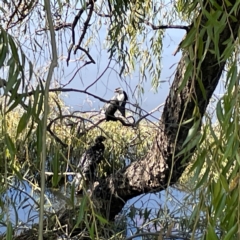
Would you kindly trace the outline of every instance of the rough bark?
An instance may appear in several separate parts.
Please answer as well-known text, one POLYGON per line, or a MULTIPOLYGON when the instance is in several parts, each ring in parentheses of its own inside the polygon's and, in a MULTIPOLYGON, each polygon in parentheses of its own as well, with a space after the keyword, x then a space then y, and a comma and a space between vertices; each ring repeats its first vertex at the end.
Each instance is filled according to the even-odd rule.
MULTIPOLYGON (((111 220, 122 208, 126 201, 140 194, 163 190, 168 186, 175 183, 180 177, 191 158, 194 148, 187 153, 188 158, 182 161, 186 153, 177 157, 176 156, 182 149, 182 145, 186 138, 190 129, 197 120, 202 119, 208 105, 210 99, 220 79, 226 60, 219 61, 214 54, 208 51, 200 66, 200 70, 198 76, 199 81, 194 77, 189 77, 183 89, 179 92, 179 87, 183 79, 186 66, 186 58, 190 58, 186 48, 177 68, 176 74, 166 101, 163 113, 159 122, 159 129, 156 135, 151 149, 144 159, 135 162, 126 168, 102 181, 94 190, 93 194, 99 201, 102 212, 111 220), (200 80, 205 90, 205 97, 199 86, 200 80), (189 121, 187 124, 181 124, 186 121, 189 121)), ((220 36, 219 43, 219 54, 222 55, 227 46, 224 42, 231 36, 233 44, 237 37, 240 24, 240 11, 235 11, 236 22, 229 18, 228 23, 223 30, 220 36)), ((206 18, 202 17, 199 32, 207 22, 206 18)), ((202 39, 207 39, 207 31, 202 39)), ((202 59, 196 59, 196 66, 200 61, 202 59)), ((195 49, 195 44, 194 42, 191 49, 195 49)), ((190 25, 193 29, 195 24, 190 25)), ((214 45, 211 42, 210 47, 214 45)), ((201 126, 200 122, 199 131, 201 126)))

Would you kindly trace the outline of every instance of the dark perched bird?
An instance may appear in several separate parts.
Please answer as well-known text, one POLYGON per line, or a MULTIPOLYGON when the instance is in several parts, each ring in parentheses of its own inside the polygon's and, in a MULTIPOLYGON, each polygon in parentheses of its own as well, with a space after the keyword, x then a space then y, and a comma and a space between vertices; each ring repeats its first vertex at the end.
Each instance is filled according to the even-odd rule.
POLYGON ((121 88, 116 88, 114 92, 115 92, 115 94, 110 101, 110 102, 104 105, 103 110, 105 114, 106 118, 106 121, 117 121, 116 117, 114 115, 117 110, 119 110, 124 118, 125 116, 125 108, 126 102, 128 99, 128 97, 125 91, 121 88))
POLYGON ((81 191, 84 181, 85 181, 87 186, 88 185, 95 182, 96 180, 96 172, 97 166, 101 161, 103 159, 103 155, 105 147, 103 143, 106 139, 104 136, 99 136, 95 139, 95 143, 85 151, 80 159, 78 164, 77 167, 78 171, 75 176, 72 182, 75 186, 75 187, 78 192, 81 191))

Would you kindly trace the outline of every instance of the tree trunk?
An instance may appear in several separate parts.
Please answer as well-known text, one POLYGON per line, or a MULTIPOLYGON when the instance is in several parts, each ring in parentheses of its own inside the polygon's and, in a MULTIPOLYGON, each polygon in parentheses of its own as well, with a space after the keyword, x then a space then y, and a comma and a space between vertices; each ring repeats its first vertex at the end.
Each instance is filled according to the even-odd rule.
MULTIPOLYGON (((183 54, 177 68, 176 74, 166 101, 163 113, 159 123, 159 128, 157 132, 151 149, 144 159, 134 162, 129 166, 104 180, 95 188, 93 194, 101 204, 101 210, 103 214, 111 220, 113 220, 115 216, 122 208, 127 200, 144 193, 154 192, 162 190, 168 186, 177 182, 190 160, 195 148, 194 145, 187 153, 179 154, 183 148, 183 144, 186 139, 190 129, 195 125, 197 129, 196 134, 199 133, 201 126, 201 120, 205 112, 211 97, 217 85, 222 74, 226 59, 217 59, 216 55, 208 50, 204 59, 199 58, 192 64, 193 68, 191 76, 187 80, 182 89, 180 87, 186 73, 187 63, 190 58, 189 49, 191 48, 194 53, 197 54, 198 47, 194 41, 191 46, 183 50, 183 54), (204 91, 201 90, 200 84, 202 84, 204 91)), ((238 9, 235 16, 237 20, 233 22, 232 18, 228 18, 228 23, 222 31, 219 38, 219 57, 229 45, 223 43, 232 36, 232 45, 236 39, 240 24, 240 13, 238 9)), ((198 21, 193 23, 188 33, 197 28, 199 33, 207 23, 208 19, 202 15, 199 15, 196 20, 202 17, 199 27, 195 27, 198 21)), ((206 30, 203 38, 204 42, 209 37, 206 30)), ((214 45, 212 41, 209 48, 214 50, 214 45)))

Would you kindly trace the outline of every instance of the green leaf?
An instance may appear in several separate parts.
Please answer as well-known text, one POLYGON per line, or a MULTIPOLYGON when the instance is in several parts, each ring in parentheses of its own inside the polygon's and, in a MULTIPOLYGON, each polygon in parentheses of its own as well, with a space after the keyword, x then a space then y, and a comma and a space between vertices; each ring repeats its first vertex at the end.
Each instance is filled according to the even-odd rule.
POLYGON ((218 238, 216 234, 214 229, 210 223, 208 225, 206 236, 206 240, 218 240, 218 238))
POLYGON ((236 235, 238 231, 238 222, 236 222, 234 226, 229 230, 228 231, 226 235, 223 239, 224 240, 229 240, 236 239, 234 237, 235 233, 236 235))
POLYGON ((228 156, 232 156, 232 150, 234 142, 235 141, 237 140, 233 134, 228 137, 231 139, 228 139, 226 147, 224 153, 223 160, 225 160, 228 156))
POLYGON ((38 156, 40 156, 42 149, 42 132, 43 134, 42 127, 42 123, 40 120, 38 123, 36 134, 37 132, 37 148, 38 156))
POLYGON ((224 188, 226 192, 229 192, 229 187, 228 183, 226 179, 223 175, 220 175, 220 179, 221 183, 224 188))
POLYGON ((29 114, 31 113, 27 113, 25 112, 20 119, 18 124, 17 131, 17 135, 18 137, 20 133, 25 129, 27 125, 31 115, 29 114))
POLYGON ((11 48, 12 54, 15 60, 18 64, 20 64, 18 55, 18 51, 16 46, 11 36, 9 34, 9 43, 11 48))
MULTIPOLYGON (((177 153, 175 157, 182 156, 180 155, 185 154, 187 153, 192 149, 198 144, 202 136, 201 137, 201 133, 198 133, 200 134, 194 136, 194 139, 187 144, 178 154, 177 153)), ((189 157, 191 156, 186 156, 189 157)))
POLYGON ((7 147, 9 150, 11 155, 14 156, 16 152, 16 149, 14 144, 12 140, 8 134, 7 132, 5 135, 5 140, 7 147))
POLYGON ((38 107, 36 114, 38 116, 39 116, 43 108, 44 93, 44 87, 42 83, 42 81, 40 81, 40 91, 38 95, 39 96, 38 107))
POLYGON ((81 222, 82 222, 85 212, 87 202, 87 198, 89 197, 85 196, 84 196, 81 201, 81 203, 78 216, 76 224, 77 227, 80 223, 81 222))
POLYGON ((219 200, 217 206, 214 208, 216 208, 215 213, 215 218, 216 218, 220 217, 223 213, 224 208, 225 210, 226 198, 227 197, 224 193, 222 196, 220 194, 218 200, 219 200))
POLYGON ((201 78, 198 77, 197 80, 198 83, 203 96, 203 100, 204 98, 206 101, 207 98, 205 89, 201 78))
POLYGON ((29 60, 29 79, 33 78, 32 77, 33 71, 33 65, 29 60))
POLYGON ((184 72, 184 77, 180 84, 180 86, 178 88, 177 93, 180 93, 182 91, 190 77, 192 76, 192 72, 194 68, 192 62, 188 61, 190 62, 186 63, 187 64, 185 74, 184 72))
POLYGON ((53 187, 56 187, 57 186, 59 181, 61 178, 62 177, 58 175, 59 171, 60 162, 59 159, 59 151, 57 150, 55 150, 53 158, 52 167, 53 167, 53 176, 52 181, 53 187))
POLYGON ((225 3, 227 7, 233 6, 232 5, 232 3, 230 1, 226 0, 224 0, 225 3))
POLYGON ((195 28, 191 28, 191 29, 184 40, 183 40, 181 44, 181 48, 185 48, 189 46, 192 46, 192 44, 194 41, 196 37, 197 31, 197 29, 195 28))
POLYGON ((13 235, 13 230, 12 225, 10 221, 8 221, 7 225, 7 229, 6 240, 12 240, 13 238, 12 239, 13 235))
POLYGON ((5 44, 0 44, 0 69, 2 67, 7 55, 8 51, 8 50, 5 44))
POLYGON ((90 235, 91 239, 96 239, 94 236, 95 224, 94 220, 91 224, 91 228, 89 230, 90 235))
POLYGON ((221 194, 221 186, 220 181, 213 181, 211 185, 211 191, 213 194, 213 201, 216 201, 214 200, 219 199, 219 195, 221 194))
POLYGON ((193 126, 189 129, 187 137, 184 142, 182 146, 183 147, 191 140, 196 136, 196 134, 199 130, 199 128, 201 120, 199 118, 198 120, 194 122, 193 126))
POLYGON ((9 113, 10 112, 19 105, 20 101, 14 101, 12 105, 8 108, 6 113, 9 113))
POLYGON ((16 227, 19 222, 17 221, 19 221, 18 214, 18 209, 17 209, 15 204, 11 204, 11 208, 12 208, 14 212, 15 222, 16 227))
POLYGON ((196 182, 194 181, 199 180, 199 176, 206 158, 207 152, 204 148, 203 150, 199 155, 195 162, 193 164, 191 168, 190 167, 190 172, 195 171, 194 178, 194 180, 192 181, 196 182))
POLYGON ((198 58, 202 60, 200 61, 203 61, 202 56, 203 58, 203 53, 204 45, 203 41, 201 37, 199 37, 198 40, 198 47, 197 51, 198 55, 198 58))
POLYGON ((236 153, 236 157, 238 164, 239 166, 240 164, 240 156, 238 152, 236 153))
POLYGON ((205 171, 205 172, 200 181, 198 179, 198 181, 194 189, 197 189, 205 183, 206 183, 209 177, 209 171, 208 167, 205 171))
POLYGON ((97 214, 94 215, 97 217, 101 224, 108 224, 108 221, 104 218, 101 216, 97 214))
POLYGON ((224 121, 224 117, 221 104, 221 99, 220 99, 217 104, 216 109, 217 117, 221 125, 224 121))
MULTIPOLYGON (((14 73, 14 66, 10 66, 10 68, 9 72, 12 72, 10 73, 9 74, 9 75, 5 91, 5 95, 6 94, 10 91, 11 91, 11 95, 14 95, 10 97, 15 98, 16 96, 16 90, 13 94, 12 90, 15 83, 16 84, 19 73, 20 72, 16 71, 14 73)), ((10 103, 10 100, 9 101, 10 103)))

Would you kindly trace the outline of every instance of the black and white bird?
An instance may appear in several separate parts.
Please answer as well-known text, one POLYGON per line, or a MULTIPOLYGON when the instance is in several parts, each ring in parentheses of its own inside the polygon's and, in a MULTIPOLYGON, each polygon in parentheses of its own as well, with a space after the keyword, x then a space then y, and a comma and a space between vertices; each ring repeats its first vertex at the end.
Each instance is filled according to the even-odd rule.
POLYGON ((85 182, 87 186, 94 183, 95 180, 96 182, 96 175, 97 165, 103 160, 103 156, 105 148, 104 144, 102 143, 107 139, 103 136, 99 136, 95 139, 95 143, 85 151, 80 159, 78 164, 77 167, 78 171, 75 176, 72 182, 72 184, 74 184, 76 191, 79 192, 81 191, 84 183, 85 182))
POLYGON ((125 108, 126 102, 128 99, 128 97, 126 93, 123 89, 119 87, 120 88, 116 88, 114 92, 115 92, 115 94, 110 101, 110 102, 104 105, 103 110, 105 114, 106 118, 106 121, 117 121, 116 117, 114 115, 118 109, 124 118, 125 116, 125 108))

